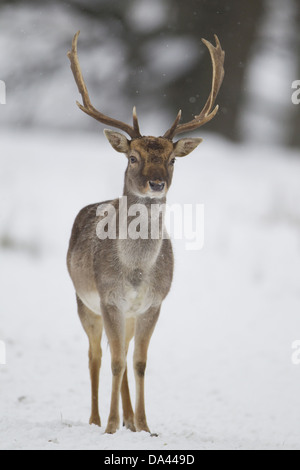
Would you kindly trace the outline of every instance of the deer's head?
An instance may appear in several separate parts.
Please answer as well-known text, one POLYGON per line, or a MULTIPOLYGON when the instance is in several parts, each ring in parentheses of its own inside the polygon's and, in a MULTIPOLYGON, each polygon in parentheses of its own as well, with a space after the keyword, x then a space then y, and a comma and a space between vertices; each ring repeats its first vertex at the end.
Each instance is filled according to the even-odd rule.
POLYGON ((202 138, 185 138, 172 142, 176 134, 190 132, 210 121, 217 114, 218 106, 213 109, 215 101, 224 77, 224 70, 223 66, 225 54, 216 35, 216 47, 204 39, 203 41, 210 53, 213 68, 212 89, 207 101, 201 112, 188 123, 180 124, 181 116, 180 110, 172 126, 161 137, 141 136, 135 106, 133 110, 133 126, 104 115, 92 106, 85 83, 82 76, 77 54, 78 31, 73 38, 72 50, 67 53, 71 63, 71 68, 79 91, 82 97, 83 105, 77 102, 80 109, 100 122, 123 131, 131 138, 129 140, 124 134, 114 131, 105 129, 104 133, 112 146, 116 151, 123 153, 127 156, 128 164, 125 176, 125 194, 129 193, 141 197, 152 197, 159 198, 164 197, 171 184, 172 180, 175 158, 188 155, 202 142, 202 138))

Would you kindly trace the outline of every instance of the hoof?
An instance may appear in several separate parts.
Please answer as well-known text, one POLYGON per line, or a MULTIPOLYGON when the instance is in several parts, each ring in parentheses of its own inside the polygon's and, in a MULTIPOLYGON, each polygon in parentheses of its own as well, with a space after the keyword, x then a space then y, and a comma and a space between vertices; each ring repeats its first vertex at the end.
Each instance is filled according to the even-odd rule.
POLYGON ((107 434, 113 434, 117 432, 115 431, 117 431, 119 427, 119 423, 115 422, 109 422, 107 425, 105 432, 107 434))
POLYGON ((101 427, 101 422, 99 414, 98 416, 91 416, 90 421, 89 419, 89 424, 91 425, 93 424, 98 426, 101 427))
POLYGON ((128 429, 133 432, 136 432, 136 430, 133 419, 127 419, 129 420, 124 420, 123 422, 123 426, 127 428, 125 429, 128 429))
POLYGON ((148 423, 143 422, 141 423, 135 423, 136 432, 137 431, 144 431, 149 433, 150 434, 151 434, 150 430, 147 424, 148 423))

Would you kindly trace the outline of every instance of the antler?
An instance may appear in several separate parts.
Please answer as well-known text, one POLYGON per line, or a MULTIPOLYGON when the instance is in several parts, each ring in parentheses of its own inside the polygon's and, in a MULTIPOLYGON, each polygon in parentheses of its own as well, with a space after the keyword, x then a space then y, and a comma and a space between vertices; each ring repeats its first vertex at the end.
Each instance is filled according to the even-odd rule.
POLYGON ((205 105, 201 112, 191 121, 187 123, 178 125, 181 118, 181 112, 180 110, 171 128, 165 133, 163 137, 172 140, 177 134, 193 130, 209 122, 216 114, 219 108, 218 105, 211 111, 223 80, 224 74, 224 68, 223 68, 225 56, 225 53, 222 49, 218 38, 215 34, 216 48, 211 43, 204 39, 202 40, 209 50, 213 68, 212 87, 211 92, 205 105))
POLYGON ((79 108, 87 114, 104 124, 120 129, 127 133, 132 139, 141 137, 135 106, 133 109, 133 127, 123 122, 109 117, 103 114, 93 107, 90 100, 86 85, 83 78, 78 58, 77 51, 77 43, 80 32, 79 30, 74 36, 72 43, 72 50, 67 53, 69 59, 71 64, 71 69, 80 94, 81 94, 83 102, 82 106, 77 100, 76 102, 79 108))

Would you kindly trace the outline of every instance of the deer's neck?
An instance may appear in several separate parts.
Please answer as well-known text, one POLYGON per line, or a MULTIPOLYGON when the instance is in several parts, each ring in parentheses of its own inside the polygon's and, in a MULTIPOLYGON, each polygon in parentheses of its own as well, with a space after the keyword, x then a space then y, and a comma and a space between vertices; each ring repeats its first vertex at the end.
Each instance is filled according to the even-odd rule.
MULTIPOLYGON (((128 193, 123 195, 119 202, 119 223, 127 224, 127 234, 126 238, 119 238, 117 242, 118 244, 118 251, 119 257, 123 264, 131 268, 151 269, 157 260, 162 246, 163 239, 165 235, 164 220, 164 211, 166 198, 145 198, 128 193), (122 214, 124 216, 127 207, 127 218, 122 220, 122 214)), ((123 233, 125 229, 123 224, 123 233)))
POLYGON ((131 193, 124 193, 120 200, 120 208, 124 214, 124 208, 127 208, 127 227, 129 230, 134 228, 135 224, 139 223, 139 227, 141 231, 141 237, 137 237, 145 240, 148 239, 160 239, 163 237, 164 217, 166 202, 166 197, 159 198, 141 197, 131 193), (158 235, 156 234, 155 230, 158 226, 160 229, 158 235), (146 236, 145 230, 148 226, 148 236, 146 236))
POLYGON ((121 197, 126 197, 128 202, 128 206, 136 204, 143 204, 144 206, 149 208, 154 205, 161 205, 166 204, 166 197, 142 197, 126 191, 124 189, 123 196, 121 197))

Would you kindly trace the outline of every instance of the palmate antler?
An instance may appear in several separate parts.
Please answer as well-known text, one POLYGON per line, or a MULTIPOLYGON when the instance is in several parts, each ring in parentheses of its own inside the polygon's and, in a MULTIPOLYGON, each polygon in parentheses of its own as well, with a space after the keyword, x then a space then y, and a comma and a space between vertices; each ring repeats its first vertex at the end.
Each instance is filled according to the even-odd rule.
MULTIPOLYGON (((202 39, 203 43, 206 45, 210 52, 213 69, 212 88, 208 99, 202 111, 190 122, 183 124, 179 124, 181 117, 181 112, 180 110, 171 128, 162 136, 167 139, 172 140, 174 136, 180 133, 191 131, 209 122, 216 114, 219 107, 217 106, 212 110, 214 104, 223 80, 224 74, 224 63, 225 53, 222 49, 218 38, 215 34, 216 47, 206 40, 202 39)), ((95 119, 109 126, 123 130, 133 139, 142 137, 140 131, 135 106, 133 109, 133 127, 121 121, 109 117, 103 114, 92 106, 87 89, 82 74, 77 53, 77 43, 80 30, 74 36, 72 43, 72 50, 67 53, 71 64, 71 69, 80 94, 82 95, 83 106, 77 101, 76 103, 80 109, 95 119)))
POLYGON ((74 36, 72 43, 72 50, 67 54, 71 64, 71 69, 80 94, 81 94, 83 102, 82 106, 78 101, 76 102, 79 108, 87 114, 99 121, 109 126, 117 128, 122 130, 128 134, 132 139, 142 137, 140 133, 138 121, 135 106, 133 109, 133 127, 123 122, 109 117, 103 114, 93 107, 91 103, 87 89, 82 74, 78 58, 77 51, 77 43, 80 30, 74 36))
POLYGON ((205 105, 201 112, 192 121, 183 124, 179 124, 181 117, 181 109, 179 112, 171 128, 165 133, 163 137, 172 140, 174 136, 180 133, 191 131, 209 122, 216 114, 219 108, 218 104, 212 111, 212 108, 222 83, 224 75, 224 66, 225 53, 222 49, 218 38, 215 34, 216 47, 206 40, 202 39, 203 43, 206 45, 210 52, 213 69, 212 86, 211 92, 205 105))

